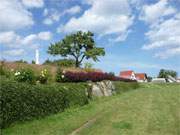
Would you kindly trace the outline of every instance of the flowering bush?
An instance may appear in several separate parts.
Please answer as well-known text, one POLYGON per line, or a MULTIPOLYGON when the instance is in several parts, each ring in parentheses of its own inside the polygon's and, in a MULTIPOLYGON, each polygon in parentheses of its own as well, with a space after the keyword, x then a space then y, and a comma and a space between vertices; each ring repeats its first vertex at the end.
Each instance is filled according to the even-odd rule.
POLYGON ((59 82, 63 80, 62 79, 64 80, 62 81, 70 82, 82 82, 91 81, 95 82, 105 80, 118 81, 133 82, 133 80, 121 78, 119 77, 117 77, 112 74, 100 72, 73 72, 67 71, 69 72, 61 73, 60 77, 61 75, 61 80, 59 82), (62 77, 63 75, 63 78, 62 77))
POLYGON ((59 82, 64 82, 65 80, 65 74, 64 76, 65 72, 59 67, 57 70, 56 77, 56 81, 59 82))
POLYGON ((47 83, 48 80, 50 76, 47 69, 43 69, 45 70, 42 70, 40 74, 37 78, 37 82, 38 81, 43 84, 47 83))
POLYGON ((34 74, 33 70, 29 69, 19 69, 21 70, 17 70, 14 74, 14 77, 16 81, 21 82, 27 82, 32 84, 35 83, 36 78, 34 74))

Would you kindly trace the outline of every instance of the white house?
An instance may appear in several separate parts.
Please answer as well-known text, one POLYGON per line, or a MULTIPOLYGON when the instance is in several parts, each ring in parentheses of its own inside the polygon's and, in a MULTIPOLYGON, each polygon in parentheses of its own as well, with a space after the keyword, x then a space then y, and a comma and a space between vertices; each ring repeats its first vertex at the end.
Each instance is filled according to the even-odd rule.
POLYGON ((139 82, 148 82, 146 73, 135 73, 136 80, 139 82))
POLYGON ((134 71, 130 70, 128 71, 124 71, 120 72, 119 77, 127 79, 136 80, 135 74, 134 71))

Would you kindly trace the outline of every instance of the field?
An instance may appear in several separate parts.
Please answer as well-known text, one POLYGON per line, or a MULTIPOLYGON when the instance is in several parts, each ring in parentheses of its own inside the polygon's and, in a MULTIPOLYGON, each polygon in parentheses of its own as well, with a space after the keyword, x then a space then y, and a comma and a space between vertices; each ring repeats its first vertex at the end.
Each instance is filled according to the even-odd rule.
POLYGON ((97 99, 82 107, 75 108, 71 108, 62 113, 46 117, 42 119, 30 121, 22 123, 23 122, 16 123, 12 125, 8 128, 2 131, 3 135, 65 135, 69 134, 73 135, 77 134, 78 135, 179 135, 180 133, 180 84, 146 84, 135 90, 130 91, 110 97, 108 97, 97 99))

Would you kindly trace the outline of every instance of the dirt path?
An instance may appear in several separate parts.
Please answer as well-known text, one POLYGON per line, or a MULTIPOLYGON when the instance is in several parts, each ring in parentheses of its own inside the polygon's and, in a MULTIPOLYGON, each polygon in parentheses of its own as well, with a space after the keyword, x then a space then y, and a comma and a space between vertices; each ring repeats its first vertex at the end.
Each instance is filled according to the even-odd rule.
POLYGON ((68 135, 75 135, 81 131, 82 129, 87 128, 90 126, 96 121, 97 117, 96 117, 94 118, 93 118, 89 120, 81 126, 80 127, 76 129, 70 134, 68 135))

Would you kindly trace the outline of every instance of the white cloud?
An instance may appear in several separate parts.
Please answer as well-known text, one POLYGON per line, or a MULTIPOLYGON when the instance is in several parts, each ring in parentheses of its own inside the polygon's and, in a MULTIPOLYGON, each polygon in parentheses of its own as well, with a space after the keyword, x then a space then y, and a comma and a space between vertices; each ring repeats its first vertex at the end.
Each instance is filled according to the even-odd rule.
POLYGON ((43 20, 43 24, 50 25, 52 25, 54 21, 50 18, 46 18, 43 20))
POLYGON ((143 20, 148 23, 154 23, 156 20, 156 22, 161 20, 158 20, 162 18, 160 17, 162 17, 174 14, 175 12, 176 14, 176 9, 169 5, 168 0, 160 0, 160 1, 154 4, 148 5, 144 5, 142 9, 141 15, 140 16, 140 20, 143 20))
POLYGON ((42 32, 35 34, 31 34, 27 36, 24 37, 19 35, 13 31, 9 31, 7 32, 1 32, 0 35, 0 43, 5 46, 12 48, 20 48, 26 46, 30 46, 34 44, 37 44, 38 41, 42 40, 46 41, 51 39, 52 37, 52 33, 48 31, 42 32))
POLYGON ((24 7, 23 7, 22 3, 21 3, 17 0, 1 0, 0 5, 0 31, 13 30, 19 29, 25 27, 33 25, 34 23, 31 12, 30 12, 24 7))
POLYGON ((38 34, 38 38, 42 40, 50 40, 52 37, 52 33, 50 32, 41 32, 38 34))
POLYGON ((155 56, 156 57, 163 59, 168 59, 166 58, 172 57, 178 55, 180 55, 180 47, 176 47, 176 48, 167 49, 166 51, 156 53, 155 56))
POLYGON ((126 40, 126 39, 128 35, 131 31, 132 30, 129 30, 125 32, 115 38, 110 38, 109 41, 112 42, 120 42, 126 40))
POLYGON ((43 14, 45 16, 47 17, 43 20, 43 23, 47 25, 51 25, 55 22, 58 22, 60 20, 61 16, 69 14, 72 15, 79 13, 81 11, 81 7, 77 5, 72 7, 68 9, 67 9, 62 12, 57 11, 59 10, 53 9, 44 9, 43 14))
POLYGON ((149 43, 143 46, 142 49, 147 50, 155 50, 162 49, 156 54, 155 55, 156 57, 165 58, 171 57, 175 55, 180 55, 179 51, 175 51, 180 49, 174 49, 180 47, 180 19, 174 17, 170 19, 168 19, 166 20, 155 27, 150 28, 150 29, 146 34, 147 38, 149 39, 149 43))
POLYGON ((31 34, 25 37, 21 37, 20 43, 18 44, 22 45, 20 44, 25 45, 31 44, 35 41, 38 40, 38 36, 35 34, 31 34))
POLYGON ((145 33, 145 35, 149 41, 141 48, 144 50, 155 50, 155 55, 153 56, 160 58, 167 58, 172 57, 176 55, 180 55, 179 51, 180 43, 180 19, 179 15, 180 13, 175 9, 171 7, 167 0, 163 0, 165 1, 160 1, 157 3, 153 5, 146 6, 146 8, 148 12, 145 13, 146 16, 144 20, 145 22, 149 22, 149 31, 145 33), (167 17, 165 16, 168 15, 171 14, 171 16, 167 17), (155 9, 155 11, 152 10, 155 9))
POLYGON ((47 25, 51 25, 55 22, 59 21, 61 16, 62 16, 62 13, 61 13, 54 9, 51 9, 47 10, 49 9, 44 9, 43 15, 46 17, 43 21, 43 23, 47 25))
POLYGON ((44 6, 44 1, 42 0, 22 0, 22 2, 26 7, 31 8, 36 7, 34 8, 39 8, 44 6))
POLYGON ((10 50, 7 50, 2 52, 3 55, 12 56, 20 56, 24 54, 25 54, 25 50, 23 49, 14 49, 10 50))
POLYGON ((0 35, 0 43, 3 44, 9 44, 13 42, 17 42, 20 38, 20 36, 16 35, 17 34, 13 31, 9 31, 7 32, 1 32, 0 35))
POLYGON ((89 30, 100 35, 116 34, 119 36, 123 35, 124 33, 128 31, 129 27, 131 26, 133 22, 133 18, 131 15, 131 10, 129 6, 129 4, 127 0, 110 0, 112 1, 107 0, 103 0, 95 1, 97 0, 92 0, 87 2, 92 6, 87 10, 86 10, 82 16, 78 18, 73 17, 64 25, 60 25, 57 30, 59 32, 63 32, 67 33, 76 31, 81 30, 85 31, 89 30))
POLYGON ((65 10, 63 14, 73 14, 71 15, 79 13, 81 11, 81 7, 77 5, 77 6, 72 7, 69 9, 65 10))

